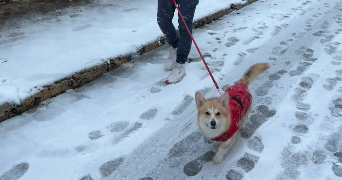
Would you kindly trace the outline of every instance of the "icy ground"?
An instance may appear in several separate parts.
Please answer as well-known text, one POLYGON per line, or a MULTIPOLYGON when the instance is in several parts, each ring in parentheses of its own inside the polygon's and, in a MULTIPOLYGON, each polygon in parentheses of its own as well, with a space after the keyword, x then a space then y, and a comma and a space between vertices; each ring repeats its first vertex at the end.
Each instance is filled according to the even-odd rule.
POLYGON ((210 162, 214 153, 212 143, 198 129, 196 123, 197 112, 194 101, 194 93, 199 90, 208 97, 219 96, 193 48, 191 54, 194 60, 187 65, 187 76, 178 84, 166 86, 161 82, 168 73, 163 71, 166 46, 134 60, 132 68, 114 70, 95 81, 78 89, 71 90, 22 115, 0 123, 0 179, 41 180, 81 180, 97 179, 130 180, 180 180, 184 179, 253 180, 285 180, 289 179, 308 180, 339 180, 342 176, 342 48, 342 2, 338 0, 268 0, 255 3, 216 22, 194 31, 194 36, 203 52, 221 88, 231 85, 240 78, 243 72, 253 64, 259 62, 268 62, 272 67, 249 87, 254 99, 254 109, 251 113, 245 129, 240 131, 236 142, 226 155, 224 161, 218 165, 210 162))
MULTIPOLYGON (((20 23, 16 22, 8 22, 6 27, 0 27, 0 105, 6 102, 12 102, 17 105, 23 100, 40 91, 42 86, 49 84, 82 70, 106 62, 109 58, 133 52, 139 47, 155 40, 162 35, 157 23, 157 0, 131 0, 127 1, 117 0, 100 0, 95 3, 85 7, 70 8, 66 10, 61 10, 46 17, 44 16, 32 17, 20 23), (63 14, 55 17, 54 14, 63 14)), ((244 2, 241 0, 202 0, 197 8, 197 12, 194 18, 196 20, 223 9, 229 7, 231 3, 244 2)), ((177 18, 174 18, 174 23, 177 24, 177 18)))

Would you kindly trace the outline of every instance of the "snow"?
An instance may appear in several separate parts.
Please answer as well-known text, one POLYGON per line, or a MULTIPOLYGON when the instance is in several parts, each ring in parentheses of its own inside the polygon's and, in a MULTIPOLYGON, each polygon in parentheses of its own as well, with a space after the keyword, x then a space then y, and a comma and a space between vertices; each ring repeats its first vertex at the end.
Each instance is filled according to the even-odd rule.
MULTIPOLYGON (((128 2, 118 1, 99 1, 97 7, 92 8, 70 9, 63 15, 48 20, 32 21, 35 23, 22 22, 22 27, 13 29, 3 30, 0 37, 0 62, 5 61, 7 63, 1 63, 0 70, 0 76, 2 80, 0 83, 0 104, 7 102, 18 104, 26 98, 38 92, 42 86, 47 85, 82 70, 102 63, 109 58, 133 52, 139 47, 155 40, 162 35, 156 20, 157 4, 154 0, 141 1, 136 0, 128 2)), ((228 7, 232 3, 241 3, 243 0, 201 0, 194 18, 196 20, 228 7)), ((174 18, 174 23, 177 28, 177 18, 174 18)))
POLYGON ((214 150, 212 144, 198 129, 196 121, 197 112, 194 97, 195 92, 200 91, 207 97, 219 96, 201 61, 197 61, 197 53, 193 47, 191 54, 194 61, 186 65, 187 75, 180 83, 166 86, 162 82, 169 73, 162 70, 168 47, 164 46, 133 61, 133 67, 116 69, 88 84, 60 95, 45 102, 38 107, 0 124, 0 179, 79 179, 89 177, 93 179, 223 179, 325 179, 336 180, 341 178, 342 159, 336 155, 342 152, 342 124, 340 112, 342 104, 342 81, 341 72, 342 50, 340 28, 341 30, 342 4, 337 0, 326 1, 314 0, 269 0, 255 3, 200 29, 194 31, 194 36, 203 54, 207 54, 206 59, 220 88, 235 83, 252 64, 260 62, 268 62, 271 66, 269 70, 260 76, 249 88, 253 96, 254 109, 250 114, 245 129, 240 131, 235 143, 226 155, 222 163, 218 165, 209 162, 214 150))

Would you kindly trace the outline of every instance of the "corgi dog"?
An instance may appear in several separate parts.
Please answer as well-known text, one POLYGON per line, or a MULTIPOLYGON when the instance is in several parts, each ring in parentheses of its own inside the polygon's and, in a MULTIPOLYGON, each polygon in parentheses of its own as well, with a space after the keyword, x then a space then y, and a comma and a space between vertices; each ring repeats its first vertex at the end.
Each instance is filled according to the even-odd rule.
POLYGON ((252 101, 252 97, 248 89, 248 87, 258 76, 269 68, 268 63, 260 63, 252 66, 247 70, 236 84, 227 88, 222 96, 213 98, 205 99, 201 93, 196 92, 195 99, 198 111, 197 123, 199 128, 206 136, 212 140, 215 147, 218 148, 213 160, 214 163, 221 163, 224 155, 232 145, 234 142, 236 133, 240 128, 244 128, 246 119, 248 118, 248 114, 251 109, 252 101))

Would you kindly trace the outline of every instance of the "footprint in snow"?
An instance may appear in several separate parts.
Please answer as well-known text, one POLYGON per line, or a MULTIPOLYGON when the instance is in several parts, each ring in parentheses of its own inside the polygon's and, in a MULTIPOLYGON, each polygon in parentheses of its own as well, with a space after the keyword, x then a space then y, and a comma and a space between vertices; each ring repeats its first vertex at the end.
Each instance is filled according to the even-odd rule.
POLYGON ((297 102, 296 104, 296 108, 303 111, 307 111, 311 109, 311 105, 310 104, 306 104, 301 102, 297 102))
POLYGON ((334 153, 334 156, 338 158, 339 162, 342 163, 342 151, 340 152, 338 152, 334 153))
POLYGON ((240 32, 248 28, 246 27, 240 27, 232 30, 234 31, 232 32, 240 32))
POLYGON ((303 112, 297 111, 296 113, 295 111, 295 116, 297 120, 304 124, 308 125, 313 123, 314 122, 314 118, 311 117, 311 115, 305 112, 303 112))
POLYGON ((274 57, 269 57, 269 60, 272 61, 276 61, 278 59, 274 57))
POLYGON ((320 150, 316 150, 315 152, 314 150, 311 160, 316 164, 322 164, 326 158, 327 155, 326 155, 324 151, 320 150))
POLYGON ((188 95, 186 95, 180 105, 177 106, 172 112, 173 115, 180 115, 181 113, 185 111, 185 109, 189 107, 193 101, 195 99, 192 96, 188 95))
POLYGON ((88 136, 90 138, 88 139, 94 140, 99 139, 101 137, 110 133, 115 133, 123 131, 124 129, 128 127, 129 123, 125 121, 118 121, 120 122, 115 122, 108 125, 107 127, 102 130, 97 130, 90 132, 88 136))
POLYGON ((82 31, 86 29, 87 29, 93 25, 91 24, 87 24, 85 25, 73 28, 72 31, 82 31))
POLYGON ((295 70, 290 71, 289 74, 291 76, 297 76, 303 74, 307 68, 303 66, 297 66, 297 69, 295 70))
POLYGON ((262 142, 260 137, 256 136, 252 138, 250 138, 247 142, 247 146, 248 148, 260 153, 264 150, 264 146, 262 142))
POLYGON ((332 107, 329 108, 331 112, 331 114, 335 117, 341 117, 342 115, 342 97, 340 97, 336 98, 334 101, 333 99, 333 103, 332 107))
POLYGON ((319 78, 320 76, 317 74, 310 74, 302 78, 300 84, 299 82, 299 86, 303 88, 309 90, 307 89, 311 89, 311 88, 314 84, 319 78))
POLYGON ((277 46, 273 48, 272 51, 273 56, 274 55, 278 55, 280 50, 283 48, 279 46, 277 46))
POLYGON ((333 61, 331 61, 331 64, 337 66, 342 64, 341 62, 333 61))
POLYGON ((339 132, 335 133, 334 133, 330 135, 327 139, 327 141, 324 146, 326 149, 333 153, 337 152, 340 145, 342 145, 341 140, 342 142, 342 134, 339 132))
POLYGON ((328 21, 324 21, 324 23, 320 26, 324 29, 327 29, 329 26, 329 22, 328 21))
POLYGON ((247 173, 253 169, 254 169, 255 165, 257 162, 259 158, 259 157, 256 156, 248 153, 245 153, 244 157, 240 158, 237 163, 237 166, 242 168, 242 169, 246 171, 246 173, 247 173))
POLYGON ((325 36, 325 38, 320 40, 320 43, 325 44, 323 43, 331 42, 331 40, 336 36, 334 35, 327 35, 329 36, 325 36))
POLYGON ((334 88, 335 88, 335 87, 339 81, 342 81, 342 77, 337 77, 333 78, 329 78, 327 79, 325 84, 323 86, 325 89, 330 91, 331 90, 334 88))
POLYGON ((18 164, 14 166, 9 170, 4 173, 4 174, 0 176, 0 180, 17 180, 25 174, 29 168, 29 164, 27 163, 21 163, 19 164, 18 164))
POLYGON ((306 24, 306 28, 305 26, 304 30, 309 31, 313 30, 312 29, 312 28, 311 24, 306 24))
POLYGON ((234 65, 238 65, 241 64, 241 63, 245 58, 247 54, 243 52, 238 53, 239 57, 234 61, 234 65))
POLYGON ((234 37, 229 37, 226 44, 224 45, 227 47, 231 47, 235 45, 236 45, 236 42, 237 44, 240 40, 238 38, 234 37))
POLYGON ((140 179, 138 180, 153 180, 153 178, 149 177, 145 177, 140 179))
POLYGON ((253 28, 252 30, 254 31, 256 36, 259 36, 264 35, 264 32, 261 30, 258 29, 260 28, 256 29, 253 28))
POLYGON ((302 12, 298 15, 302 15, 306 14, 307 11, 305 10, 301 10, 302 12))
POLYGON ((8 62, 8 60, 4 58, 0 58, 0 63, 4 63, 8 62))
POLYGON ((288 72, 284 70, 281 70, 276 73, 272 73, 274 74, 269 75, 269 79, 272 81, 275 81, 280 79, 282 75, 286 74, 288 72))
POLYGON ((342 76, 342 70, 338 70, 336 71, 335 71, 337 76, 342 76))
POLYGON ((93 180, 91 176, 89 174, 85 176, 80 179, 81 180, 93 180))
POLYGON ((245 128, 240 130, 241 136, 242 137, 247 139, 251 137, 258 128, 271 117, 275 115, 276 111, 272 110, 268 110, 270 109, 268 107, 264 105, 261 105, 257 107, 256 106, 257 112, 258 113, 251 115, 249 121, 246 122, 246 124, 245 128))
POLYGON ((192 161, 186 164, 183 169, 184 173, 188 176, 194 176, 198 174, 201 171, 204 164, 211 161, 215 154, 215 153, 210 151, 192 161))
POLYGON ((310 156, 306 153, 296 152, 290 151, 293 150, 289 147, 290 148, 285 148, 282 153, 283 158, 282 159, 281 165, 284 169, 284 171, 276 176, 280 178, 281 179, 297 179, 300 174, 299 170, 297 169, 301 167, 299 166, 307 165, 308 163, 308 156, 310 156))
POLYGON ((288 24, 282 24, 280 25, 284 28, 286 28, 290 25, 288 24))
POLYGON ((150 92, 153 93, 159 93, 166 85, 164 81, 162 80, 160 81, 158 81, 155 85, 151 87, 150 92))
POLYGON ((140 117, 140 119, 149 120, 153 119, 156 115, 158 111, 157 109, 153 108, 154 109, 150 109, 143 113, 140 117))
POLYGON ((301 142, 301 138, 297 136, 293 136, 291 139, 291 142, 294 144, 299 144, 301 142))
POLYGON ((307 95, 307 91, 301 88, 295 88, 294 91, 294 96, 293 94, 292 99, 296 101, 296 102, 304 100, 304 99, 307 95))
POLYGON ((336 51, 338 46, 337 44, 329 43, 325 49, 324 47, 324 51, 329 55, 333 55, 336 51))
POLYGON ((280 33, 281 29, 281 27, 279 26, 275 26, 275 29, 273 31, 271 35, 274 36, 280 33))
POLYGON ((242 173, 239 172, 235 170, 229 170, 226 176, 226 179, 229 180, 242 180, 243 176, 242 173))
POLYGON ((339 177, 342 177, 342 166, 341 165, 333 164, 332 167, 332 169, 335 175, 339 177))
POLYGON ((293 129, 294 132, 298 134, 307 134, 309 132, 309 128, 305 125, 303 124, 300 124, 296 125, 293 129))
POLYGON ((124 158, 120 157, 122 158, 120 158, 110 161, 107 162, 102 165, 101 165, 100 169, 100 173, 102 177, 108 177, 110 175, 123 163, 124 159, 124 158))
POLYGON ((245 45, 247 45, 260 38, 260 36, 255 36, 251 37, 245 41, 244 42, 245 45))
POLYGON ((124 9, 120 12, 130 12, 138 10, 137 8, 130 8, 128 9, 124 9))
POLYGON ((335 29, 335 34, 342 34, 342 29, 337 29, 336 31, 335 29))
POLYGON ((266 82, 261 85, 261 86, 257 88, 255 92, 257 96, 265 96, 267 95, 269 90, 273 87, 273 81, 266 81, 266 82))
POLYGON ((138 122, 136 122, 133 126, 128 129, 122 134, 118 137, 113 140, 113 144, 116 144, 120 142, 131 134, 135 132, 141 128, 143 124, 138 122))
POLYGON ((300 38, 304 36, 305 34, 305 32, 301 32, 297 33, 293 33, 292 36, 296 38, 300 38))
POLYGON ((249 53, 253 53, 257 50, 259 49, 257 48, 252 48, 245 50, 249 53))

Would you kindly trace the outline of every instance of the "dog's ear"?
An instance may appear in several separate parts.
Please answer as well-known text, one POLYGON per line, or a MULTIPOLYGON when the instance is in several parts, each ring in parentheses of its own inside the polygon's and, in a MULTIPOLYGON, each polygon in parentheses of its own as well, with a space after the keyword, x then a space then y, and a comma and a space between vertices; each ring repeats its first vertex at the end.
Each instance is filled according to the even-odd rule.
POLYGON ((224 107, 228 107, 229 101, 229 97, 227 93, 223 93, 225 94, 221 95, 220 100, 224 107))
POLYGON ((200 92, 196 92, 195 96, 195 100, 197 107, 197 108, 201 107, 206 100, 205 99, 200 92))

